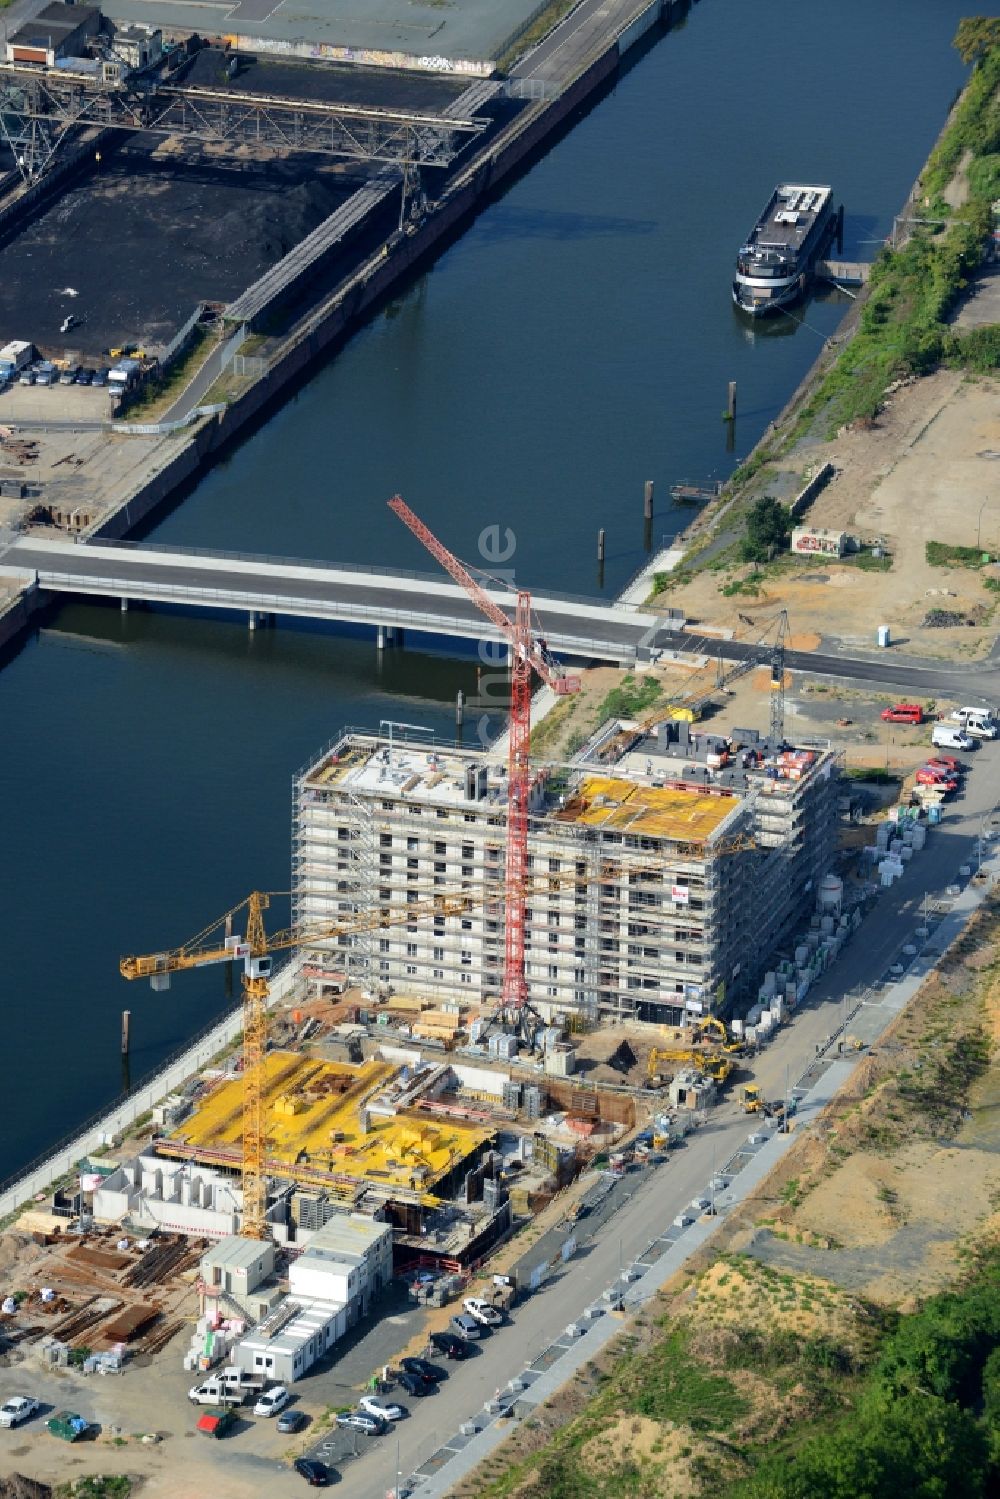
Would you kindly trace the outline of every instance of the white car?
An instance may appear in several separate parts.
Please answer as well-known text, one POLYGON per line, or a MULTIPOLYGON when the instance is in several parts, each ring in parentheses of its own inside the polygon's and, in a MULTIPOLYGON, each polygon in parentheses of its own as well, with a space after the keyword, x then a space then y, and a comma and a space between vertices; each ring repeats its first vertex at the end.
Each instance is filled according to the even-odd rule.
POLYGON ((372 1396, 363 1396, 359 1402, 359 1408, 368 1415, 384 1422, 393 1422, 403 1419, 407 1413, 404 1407, 394 1402, 386 1402, 372 1396))
POLYGON ((32 1397, 20 1396, 11 1396, 0 1407, 0 1428, 11 1428, 28 1419, 40 1409, 40 1403, 32 1397))
POLYGON ((254 1407, 254 1415, 268 1417, 276 1415, 288 1402, 290 1398, 289 1391, 285 1387, 278 1385, 264 1392, 257 1401, 254 1407))
POLYGON ((492 1304, 481 1298, 466 1298, 463 1303, 464 1310, 482 1324, 489 1326, 498 1326, 502 1324, 502 1315, 492 1304))

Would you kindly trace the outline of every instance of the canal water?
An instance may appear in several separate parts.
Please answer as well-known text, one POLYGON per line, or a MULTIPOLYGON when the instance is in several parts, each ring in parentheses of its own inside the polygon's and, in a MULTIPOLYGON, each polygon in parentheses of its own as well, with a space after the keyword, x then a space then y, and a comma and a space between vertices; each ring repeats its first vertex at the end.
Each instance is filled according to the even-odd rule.
MULTIPOLYGON (((485 525, 512 529, 516 579, 531 587, 596 592, 595 532, 607 528, 606 591, 615 592, 642 563, 642 483, 657 481, 656 540, 677 528, 666 501, 670 483, 723 478, 784 404, 848 305, 835 293, 751 330, 732 311, 729 292, 734 253, 779 178, 829 181, 846 206, 847 258, 868 258, 885 237, 965 75, 950 43, 965 0, 892 0, 842 0, 838 7, 701 0, 683 25, 658 41, 460 240, 153 532, 157 542, 423 568, 434 566, 384 504, 398 490, 452 548, 472 562, 485 525), (721 416, 729 379, 740 387, 735 452, 727 455, 721 416)), ((133 1009, 133 1075, 155 1066, 227 1003, 218 973, 181 975, 166 995, 118 979, 118 955, 181 942, 254 886, 288 886, 291 775, 345 723, 374 726, 387 717, 450 732, 455 690, 475 688, 470 659, 388 653, 380 669, 371 642, 288 628, 249 636, 244 623, 66 606, 0 673, 3 788, 3 1121, 0 1127, 0 1178, 13 1172, 117 1094, 119 1015, 133 1009)))

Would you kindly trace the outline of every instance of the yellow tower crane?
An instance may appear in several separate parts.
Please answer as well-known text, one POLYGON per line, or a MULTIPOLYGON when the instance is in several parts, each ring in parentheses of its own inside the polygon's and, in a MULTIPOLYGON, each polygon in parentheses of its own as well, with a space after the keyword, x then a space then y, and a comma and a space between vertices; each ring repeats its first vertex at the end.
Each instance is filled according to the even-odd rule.
POLYGON ((376 911, 327 925, 283 929, 267 935, 262 917, 275 893, 254 891, 246 899, 178 948, 142 956, 125 956, 120 961, 121 975, 128 980, 148 977, 154 990, 167 989, 172 973, 221 962, 243 961, 243 1117, 242 1146, 243 1233, 258 1240, 266 1236, 266 1147, 263 1104, 264 1064, 267 1040, 267 1007, 273 953, 308 946, 340 936, 381 929, 427 917, 462 914, 477 902, 475 896, 463 892, 438 895, 396 910, 376 911), (246 937, 233 934, 234 919, 246 912, 246 937))

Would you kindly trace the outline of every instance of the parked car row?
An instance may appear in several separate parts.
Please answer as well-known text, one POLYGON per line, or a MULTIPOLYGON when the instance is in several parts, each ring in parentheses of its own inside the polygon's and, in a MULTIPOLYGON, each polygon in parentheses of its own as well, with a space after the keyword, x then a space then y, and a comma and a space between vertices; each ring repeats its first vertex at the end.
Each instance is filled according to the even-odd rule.
POLYGON ((104 386, 108 384, 110 372, 108 368, 98 368, 75 366, 60 368, 49 361, 42 360, 23 367, 17 374, 17 383, 26 386, 52 386, 57 385, 104 386))

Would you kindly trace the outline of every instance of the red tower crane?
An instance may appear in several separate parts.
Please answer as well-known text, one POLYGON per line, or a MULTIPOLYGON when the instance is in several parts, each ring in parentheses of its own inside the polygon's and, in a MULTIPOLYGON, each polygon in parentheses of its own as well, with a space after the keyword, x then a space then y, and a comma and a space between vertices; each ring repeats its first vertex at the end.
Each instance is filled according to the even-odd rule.
POLYGON ((457 582, 509 642, 510 703, 505 894, 505 958, 501 1011, 505 1017, 519 1016, 527 1002, 525 967, 525 907, 528 861, 528 807, 531 783, 530 745, 531 676, 533 669, 557 695, 580 690, 580 678, 566 675, 550 657, 544 642, 533 633, 530 592, 517 588, 513 621, 496 603, 456 557, 451 554, 397 494, 387 504, 457 582))

